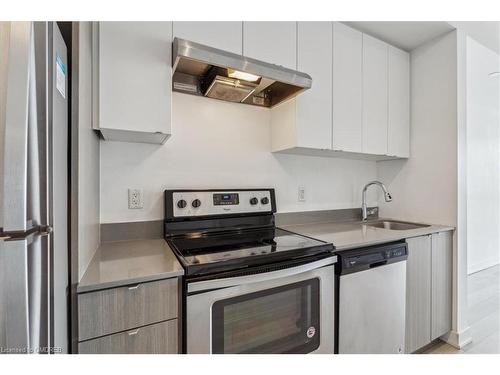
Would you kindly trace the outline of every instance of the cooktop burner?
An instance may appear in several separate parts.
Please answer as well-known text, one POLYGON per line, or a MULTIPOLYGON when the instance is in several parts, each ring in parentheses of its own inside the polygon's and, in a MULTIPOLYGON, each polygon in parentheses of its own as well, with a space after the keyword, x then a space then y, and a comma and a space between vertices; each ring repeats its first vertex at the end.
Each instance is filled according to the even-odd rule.
POLYGON ((246 264, 262 264, 263 259, 276 258, 291 258, 314 254, 331 250, 331 246, 321 241, 313 239, 278 228, 268 228, 259 230, 246 230, 238 232, 233 232, 213 234, 188 234, 181 237, 171 238, 167 240, 169 244, 177 254, 184 267, 197 270, 207 265, 219 263, 226 263, 223 265, 242 266, 246 264))
POLYGON ((199 191, 178 190, 165 192, 165 238, 177 256, 184 268, 186 275, 203 275, 289 261, 304 260, 309 257, 330 256, 334 245, 278 228, 274 224, 275 201, 273 189, 261 189, 259 190, 199 191))

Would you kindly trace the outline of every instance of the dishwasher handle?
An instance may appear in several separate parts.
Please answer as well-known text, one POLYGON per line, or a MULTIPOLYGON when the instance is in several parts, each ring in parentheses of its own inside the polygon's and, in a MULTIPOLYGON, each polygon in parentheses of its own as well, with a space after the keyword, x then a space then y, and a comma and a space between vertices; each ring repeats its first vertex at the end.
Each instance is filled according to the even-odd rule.
POLYGON ((403 242, 396 242, 398 243, 393 243, 356 249, 338 253, 340 260, 339 264, 341 275, 364 271, 394 263, 407 260, 407 244, 403 242))
POLYGON ((383 260, 385 261, 376 262, 369 265, 369 268, 374 268, 386 265, 388 262, 387 260, 383 260))

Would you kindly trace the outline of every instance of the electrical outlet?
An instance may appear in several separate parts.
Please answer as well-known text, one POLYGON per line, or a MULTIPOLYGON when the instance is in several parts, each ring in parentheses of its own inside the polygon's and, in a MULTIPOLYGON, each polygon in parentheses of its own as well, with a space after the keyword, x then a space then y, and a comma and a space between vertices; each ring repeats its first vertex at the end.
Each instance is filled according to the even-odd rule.
POLYGON ((305 187, 301 186, 299 186, 298 189, 298 201, 301 202, 305 202, 306 200, 306 196, 305 187))
POLYGON ((143 193, 142 189, 128 189, 128 208, 131 209, 142 209, 143 207, 143 193))

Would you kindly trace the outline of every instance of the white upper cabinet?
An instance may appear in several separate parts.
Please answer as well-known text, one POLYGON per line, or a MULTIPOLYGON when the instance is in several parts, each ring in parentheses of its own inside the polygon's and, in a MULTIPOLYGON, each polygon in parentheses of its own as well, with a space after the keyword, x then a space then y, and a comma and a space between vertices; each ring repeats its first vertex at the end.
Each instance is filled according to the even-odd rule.
POLYGON ((388 102, 388 44, 363 33, 363 126, 362 130, 363 136, 363 152, 369 154, 386 155, 388 151, 387 146, 388 102))
POLYGON ((312 88, 297 96, 297 134, 301 147, 306 147, 324 149, 330 149, 332 137, 332 51, 332 22, 299 22, 297 33, 298 38, 297 47, 297 69, 310 75, 313 81, 312 88))
POLYGON ((191 22, 173 21, 173 36, 188 40, 241 55, 242 53, 242 35, 243 22, 211 22, 207 21, 191 22))
POLYGON ((406 158, 409 157, 410 115, 410 64, 409 53, 389 45, 388 56, 388 148, 387 155, 406 158))
POLYGON ((94 29, 94 49, 97 53, 93 68, 94 74, 94 102, 98 108, 94 110, 94 127, 101 131, 104 139, 135 142, 162 143, 170 136, 171 122, 171 68, 172 22, 101 22, 94 29))
POLYGON ((272 109, 272 151, 289 150, 295 148, 320 149, 331 149, 332 127, 332 78, 332 22, 299 22, 297 30, 297 70, 309 73, 313 81, 312 87, 295 98, 284 103, 272 109))
POLYGON ((276 21, 270 22, 243 22, 243 55, 252 58, 266 62, 283 66, 292 69, 296 69, 297 65, 297 22, 282 22, 276 21))
POLYGON ((410 93, 409 54, 390 45, 339 22, 297 22, 295 29, 293 23, 268 22, 250 22, 243 25, 243 55, 286 66, 284 59, 289 60, 288 66, 308 74, 312 77, 312 87, 291 100, 271 109, 272 151, 304 154, 384 160, 409 157, 409 97, 410 93), (289 37, 296 29, 296 44, 289 37), (292 28, 286 37, 286 25, 292 28), (295 60, 297 66, 291 66, 295 60))
MULTIPOLYGON (((362 33, 343 24, 335 21, 333 24, 333 149, 359 153, 362 152, 362 41, 363 37, 362 33)), ((313 85, 316 83, 313 78, 313 85)))

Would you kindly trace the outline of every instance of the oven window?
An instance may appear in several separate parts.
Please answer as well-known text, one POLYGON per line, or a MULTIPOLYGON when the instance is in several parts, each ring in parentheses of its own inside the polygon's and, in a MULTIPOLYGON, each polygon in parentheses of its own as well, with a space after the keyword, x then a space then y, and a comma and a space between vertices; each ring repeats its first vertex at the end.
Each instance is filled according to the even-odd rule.
POLYGON ((318 348, 320 343, 319 307, 319 278, 304 281, 218 301, 212 305, 212 352, 220 354, 232 354, 255 353, 261 354, 296 353, 309 353, 318 348))

